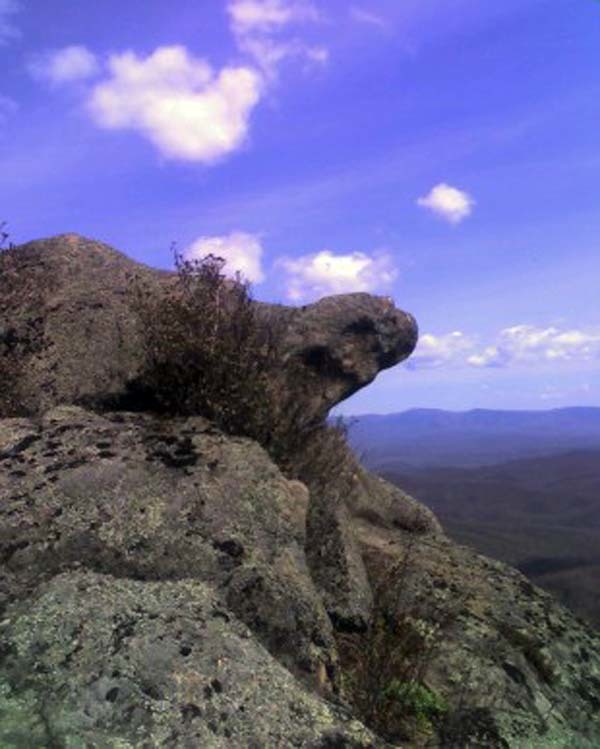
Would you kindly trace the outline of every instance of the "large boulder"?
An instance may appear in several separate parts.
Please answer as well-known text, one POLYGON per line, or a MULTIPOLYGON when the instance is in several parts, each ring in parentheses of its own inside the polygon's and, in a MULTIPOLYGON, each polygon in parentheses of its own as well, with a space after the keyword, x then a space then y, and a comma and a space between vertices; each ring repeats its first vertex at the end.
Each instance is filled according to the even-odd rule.
POLYGON ((309 574, 304 553, 308 493, 301 483, 287 481, 255 441, 223 436, 201 418, 160 420, 141 414, 102 416, 71 406, 49 410, 40 421, 9 419, 0 422, 0 584, 0 606, 25 598, 57 573, 74 565, 117 577, 159 581, 190 578, 205 581, 218 590, 224 604, 255 631, 256 637, 296 674, 326 691, 334 687, 335 661, 331 624, 309 574))
MULTIPOLYGON (((88 404, 124 401, 143 366, 140 324, 135 308, 133 291, 139 282, 153 294, 159 294, 174 281, 174 273, 156 270, 135 262, 106 245, 72 234, 31 242, 0 254, 0 356, 13 348, 23 358, 20 388, 27 409, 38 412, 59 404, 88 404)), ((417 342, 417 327, 413 317, 395 308, 391 299, 358 293, 327 298, 303 307, 257 304, 257 309, 280 334, 280 357, 283 370, 292 368, 307 380, 301 396, 305 412, 322 418, 331 407, 374 379, 378 372, 408 357, 417 342)))
POLYGON ((365 632, 372 614, 373 595, 356 533, 356 520, 367 520, 376 527, 405 530, 415 537, 426 540, 430 537, 443 536, 443 531, 437 519, 430 510, 397 488, 365 470, 347 445, 344 450, 338 447, 338 465, 324 486, 311 486, 307 523, 307 559, 313 578, 337 632, 365 632))
POLYGON ((58 574, 29 601, 11 607, 0 627, 0 745, 5 749, 32 747, 87 747, 130 749, 249 749, 296 747, 311 749, 385 749, 386 745, 347 712, 305 690, 299 682, 258 643, 252 632, 233 615, 206 584, 192 579, 164 582, 120 579, 83 570, 58 574))

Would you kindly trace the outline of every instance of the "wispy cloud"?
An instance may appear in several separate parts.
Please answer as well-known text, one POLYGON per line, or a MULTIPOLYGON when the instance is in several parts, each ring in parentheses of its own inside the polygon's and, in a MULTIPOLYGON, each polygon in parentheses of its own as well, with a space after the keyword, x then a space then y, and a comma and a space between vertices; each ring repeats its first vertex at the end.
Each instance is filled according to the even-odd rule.
POLYGON ((504 367, 517 363, 525 363, 587 361, 600 358, 600 329, 592 330, 584 330, 576 329, 562 330, 553 326, 545 328, 522 324, 510 327, 500 331, 496 342, 468 358, 468 364, 478 367, 504 367))
POLYGON ((0 126, 13 115, 17 111, 18 107, 18 103, 9 97, 4 96, 0 94, 0 126))
POLYGON ((230 0, 227 7, 231 22, 231 28, 239 48, 255 60, 267 76, 272 77, 276 75, 278 65, 285 59, 291 57, 303 57, 311 62, 324 63, 328 58, 328 51, 325 47, 308 44, 299 37, 289 35, 288 30, 293 25, 319 21, 321 17, 315 5, 307 0, 230 0))
POLYGON ((440 183, 433 188, 427 195, 418 199, 417 204, 422 207, 426 208, 453 224, 458 224, 471 214, 475 203, 474 199, 467 193, 457 188, 451 186, 445 183, 440 183))
POLYGON ((430 369, 464 364, 465 358, 468 352, 472 351, 475 344, 474 340, 461 331, 454 331, 448 334, 438 335, 426 333, 420 336, 416 350, 406 364, 409 369, 430 369))
POLYGON ((594 391, 590 383, 581 383, 577 385, 569 387, 560 386, 552 384, 546 385, 539 394, 540 399, 544 401, 558 401, 575 398, 580 399, 590 395, 594 391))
POLYGON ((384 18, 369 10, 356 6, 351 6, 349 12, 351 19, 358 23, 369 25, 373 27, 376 27, 382 30, 387 29, 388 25, 384 18))
POLYGON ((262 266, 263 249, 259 237, 255 235, 242 232, 233 232, 228 235, 218 236, 204 236, 197 239, 185 250, 184 255, 187 259, 200 259, 210 254, 225 260, 224 272, 228 275, 233 277, 238 272, 247 280, 253 283, 259 283, 263 281, 265 276, 262 266))
POLYGON ((319 14, 313 3, 300 0, 231 0, 228 4, 228 11, 231 17, 234 29, 237 33, 244 34, 259 32, 263 33, 276 31, 294 22, 313 21, 318 20, 319 14))
POLYGON ((500 330, 492 339, 486 342, 460 331, 439 335, 426 333, 421 336, 415 352, 408 363, 408 367, 414 369, 448 367, 455 368, 505 368, 528 365, 581 363, 600 360, 600 327, 591 329, 561 329, 553 326, 545 327, 522 324, 500 330))
POLYGON ((0 0, 0 47, 21 36, 19 31, 13 22, 13 17, 21 8, 20 3, 15 0, 0 0))
POLYGON ((354 252, 346 254, 336 254, 328 250, 293 258, 280 258, 275 265, 286 274, 287 295, 290 300, 295 301, 313 300, 326 295, 353 292, 378 292, 388 288, 396 278, 398 274, 390 256, 384 253, 370 255, 363 252, 354 252))
POLYGON ((99 72, 99 64, 95 55, 83 45, 72 45, 60 49, 47 52, 37 56, 29 63, 28 68, 31 75, 40 80, 48 80, 53 86, 88 79, 99 72))
POLYGON ((132 52, 112 55, 109 60, 109 76, 93 88, 88 102, 89 110, 95 122, 101 127, 109 129, 129 129, 141 133, 166 157, 210 164, 238 149, 244 142, 248 132, 250 116, 262 93, 262 80, 257 71, 249 67, 224 67, 217 74, 205 60, 193 57, 184 46, 159 47, 149 57, 141 58, 132 52))

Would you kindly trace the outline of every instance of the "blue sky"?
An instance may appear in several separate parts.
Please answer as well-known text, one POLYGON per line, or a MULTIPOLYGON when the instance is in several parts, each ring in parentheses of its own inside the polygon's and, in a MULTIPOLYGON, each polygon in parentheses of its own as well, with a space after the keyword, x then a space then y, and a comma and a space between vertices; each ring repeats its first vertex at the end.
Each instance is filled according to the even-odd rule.
POLYGON ((191 255, 216 251, 252 279, 255 298, 300 305, 329 293, 360 290, 389 295, 418 318, 422 336, 417 352, 407 364, 391 370, 341 408, 347 413, 400 411, 411 407, 474 408, 545 408, 572 405, 600 405, 600 3, 595 0, 287 0, 135 0, 74 3, 70 0, 0 0, 0 212, 16 242, 72 231, 100 239, 151 265, 170 267, 172 242, 191 255))

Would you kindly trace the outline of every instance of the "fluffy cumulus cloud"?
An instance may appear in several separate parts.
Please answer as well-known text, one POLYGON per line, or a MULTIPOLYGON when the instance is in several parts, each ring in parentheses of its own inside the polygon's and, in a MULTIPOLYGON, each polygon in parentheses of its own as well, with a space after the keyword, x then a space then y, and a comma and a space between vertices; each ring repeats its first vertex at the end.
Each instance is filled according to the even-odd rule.
POLYGON ((210 254, 225 260, 224 272, 232 278, 238 272, 247 280, 253 283, 261 283, 265 277, 262 267, 262 260, 263 250, 259 238, 255 235, 239 232, 234 232, 225 236, 200 237, 185 250, 184 255, 187 259, 201 259, 210 254))
POLYGON ((495 343, 472 355, 467 359, 470 365, 478 367, 504 367, 514 363, 525 363, 587 361, 600 358, 600 330, 580 330, 576 329, 562 330, 556 327, 543 328, 530 325, 517 325, 505 329, 500 332, 495 343))
POLYGON ((20 8, 20 4, 15 0, 0 0, 0 46, 8 43, 19 36, 19 32, 13 22, 13 16, 20 8))
POLYGON ((473 349, 475 341, 460 331, 454 331, 443 335, 435 335, 427 333, 420 336, 417 347, 407 364, 408 369, 428 369, 464 364, 466 354, 473 349))
POLYGON ((326 295, 361 291, 366 292, 378 292, 389 286, 398 275, 389 256, 384 254, 372 256, 362 252, 355 252, 347 254, 335 254, 328 250, 319 252, 294 258, 282 258, 277 263, 277 267, 283 271, 286 276, 287 296, 293 301, 312 300, 326 295))
POLYGON ((470 215, 472 212, 475 202, 469 194, 445 183, 440 183, 431 189, 427 195, 418 199, 416 204, 429 210, 453 224, 458 224, 470 215))
POLYGON ((231 21, 232 30, 240 49, 254 59, 268 76, 272 77, 276 75, 278 65, 287 57, 301 57, 312 62, 323 63, 328 60, 328 52, 325 47, 306 44, 302 39, 288 36, 288 28, 294 24, 319 21, 320 15, 315 5, 307 0, 230 0, 227 6, 231 21))
POLYGON ((53 84, 62 84, 87 79, 95 75, 100 69, 95 55, 82 45, 71 45, 58 50, 52 51, 36 57, 28 66, 31 74, 38 79, 46 80, 53 84))
POLYGON ((98 126, 109 129, 129 129, 139 131, 154 144, 165 157, 207 163, 214 162, 241 147, 247 135, 250 116, 261 95, 262 83, 261 76, 251 67, 226 67, 216 73, 205 60, 193 58, 183 46, 158 47, 149 57, 140 58, 131 51, 111 56, 108 63, 110 76, 94 87, 89 100, 89 109, 98 126))
MULTIPOLYGON (((195 57, 182 45, 159 47, 149 56, 141 56, 130 50, 113 54, 100 65, 96 56, 84 46, 74 45, 40 55, 32 60, 28 67, 32 76, 55 85, 86 81, 86 107, 94 122, 103 129, 136 131, 147 139, 167 158, 210 164, 217 162, 241 147, 247 139, 252 112, 271 83, 277 78, 278 66, 286 57, 301 57, 305 61, 324 63, 328 58, 327 48, 307 44, 300 38, 290 35, 289 27, 293 24, 319 21, 320 15, 311 0, 229 0, 224 6, 229 15, 231 30, 239 49, 253 59, 249 65, 230 65, 215 71, 205 59, 195 57), (100 81, 90 82, 90 77, 101 75, 100 81)), ((16 0, 0 0, 0 42, 11 34, 6 18, 16 9, 16 0)))

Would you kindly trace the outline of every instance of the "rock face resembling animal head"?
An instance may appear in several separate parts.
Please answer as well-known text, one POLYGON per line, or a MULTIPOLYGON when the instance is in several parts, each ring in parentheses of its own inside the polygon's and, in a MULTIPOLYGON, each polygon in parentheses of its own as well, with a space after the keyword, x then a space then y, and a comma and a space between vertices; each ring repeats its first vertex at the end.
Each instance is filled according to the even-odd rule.
POLYGON ((326 297, 313 304, 294 310, 284 341, 286 358, 301 362, 307 370, 311 386, 307 393, 308 407, 318 415, 325 415, 330 408, 370 383, 380 371, 395 365, 408 357, 414 349, 418 336, 417 324, 412 315, 397 309, 390 297, 377 297, 362 292, 326 297))
MULTIPOLYGON (((124 396, 144 362, 140 333, 129 292, 132 278, 140 278, 158 292, 173 280, 173 274, 148 268, 101 243, 72 234, 32 242, 0 254, 0 346, 7 346, 6 340, 19 345, 13 348, 28 355, 22 385, 28 409, 39 412, 59 404, 92 403, 124 396)), ((301 308, 257 303, 257 309, 281 331, 281 354, 282 370, 293 366, 307 384, 303 391, 307 413, 322 417, 335 405, 372 381, 378 372, 408 357, 417 342, 417 326, 412 316, 395 308, 391 299, 358 293, 327 297, 301 308)))

